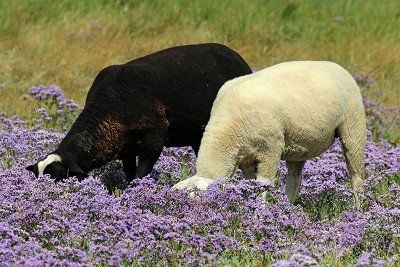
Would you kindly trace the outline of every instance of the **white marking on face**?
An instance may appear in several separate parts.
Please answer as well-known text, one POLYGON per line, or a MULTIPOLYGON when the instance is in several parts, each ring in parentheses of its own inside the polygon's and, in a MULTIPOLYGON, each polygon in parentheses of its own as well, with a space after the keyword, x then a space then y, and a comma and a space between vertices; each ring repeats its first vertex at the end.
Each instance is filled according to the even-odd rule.
POLYGON ((47 156, 46 159, 43 160, 38 163, 38 169, 39 175, 40 177, 43 173, 45 168, 50 164, 54 162, 61 162, 61 157, 59 155, 55 154, 51 154, 47 156))

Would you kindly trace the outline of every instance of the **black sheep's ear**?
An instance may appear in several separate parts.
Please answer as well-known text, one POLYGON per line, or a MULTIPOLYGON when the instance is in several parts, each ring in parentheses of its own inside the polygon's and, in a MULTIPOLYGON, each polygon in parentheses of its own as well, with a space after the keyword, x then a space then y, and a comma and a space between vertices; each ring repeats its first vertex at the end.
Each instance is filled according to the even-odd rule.
POLYGON ((34 173, 37 178, 38 174, 38 167, 37 162, 36 164, 30 165, 25 168, 27 170, 34 173))
POLYGON ((34 172, 35 164, 31 165, 30 165, 25 168, 25 169, 29 171, 34 172))

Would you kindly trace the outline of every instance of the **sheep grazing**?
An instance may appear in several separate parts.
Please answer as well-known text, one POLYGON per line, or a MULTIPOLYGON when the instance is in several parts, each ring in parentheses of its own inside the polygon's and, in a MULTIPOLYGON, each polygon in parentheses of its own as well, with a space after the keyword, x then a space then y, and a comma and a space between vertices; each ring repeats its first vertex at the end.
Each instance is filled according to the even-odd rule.
POLYGON ((220 90, 213 105, 210 118, 203 136, 196 164, 197 174, 175 185, 177 189, 193 188, 206 189, 213 179, 220 177, 232 177, 237 166, 242 170, 244 176, 250 178, 256 176, 259 181, 273 183, 280 159, 286 160, 288 171, 286 183, 286 193, 290 202, 293 203, 300 189, 302 169, 306 161, 319 155, 330 147, 337 136, 341 139, 344 154, 348 168, 353 190, 361 189, 365 175, 364 156, 364 149, 366 141, 366 119, 361 94, 356 82, 348 72, 340 66, 332 62, 306 61, 297 61, 278 64, 255 73, 228 81, 220 90))
POLYGON ((35 164, 26 168, 37 175, 48 174, 56 180, 61 180, 69 176, 75 176, 79 179, 85 178, 92 169, 100 167, 114 159, 122 159, 123 168, 129 181, 136 177, 143 177, 151 171, 164 146, 192 146, 197 153, 204 129, 208 121, 213 101, 222 85, 228 80, 251 73, 251 69, 239 54, 224 45, 211 43, 173 47, 120 65, 108 66, 98 74, 88 93, 84 109, 56 150, 35 164))

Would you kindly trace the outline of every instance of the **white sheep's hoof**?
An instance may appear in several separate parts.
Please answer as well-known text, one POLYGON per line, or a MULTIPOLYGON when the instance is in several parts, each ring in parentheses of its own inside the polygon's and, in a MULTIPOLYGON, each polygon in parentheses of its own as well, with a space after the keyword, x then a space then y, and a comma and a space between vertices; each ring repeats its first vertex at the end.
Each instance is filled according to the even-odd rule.
POLYGON ((187 189, 191 189, 196 188, 202 190, 206 190, 208 187, 213 181, 213 180, 207 178, 196 176, 194 176, 187 179, 176 184, 171 188, 181 190, 187 189))

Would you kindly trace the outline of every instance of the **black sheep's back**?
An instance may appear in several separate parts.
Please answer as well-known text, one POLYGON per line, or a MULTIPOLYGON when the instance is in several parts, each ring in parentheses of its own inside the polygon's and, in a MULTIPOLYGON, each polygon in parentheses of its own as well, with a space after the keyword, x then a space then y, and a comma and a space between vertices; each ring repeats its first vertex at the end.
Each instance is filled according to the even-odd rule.
POLYGON ((203 130, 208 121, 213 102, 221 86, 227 81, 237 77, 251 73, 251 69, 239 54, 224 45, 211 43, 204 44, 180 46, 167 49, 133 60, 124 64, 107 67, 98 74, 88 94, 85 109, 95 109, 102 108, 102 112, 109 113, 118 112, 124 119, 141 112, 152 112, 145 105, 159 101, 165 108, 167 118, 169 122, 167 146, 176 146, 189 145, 200 142, 203 130))

